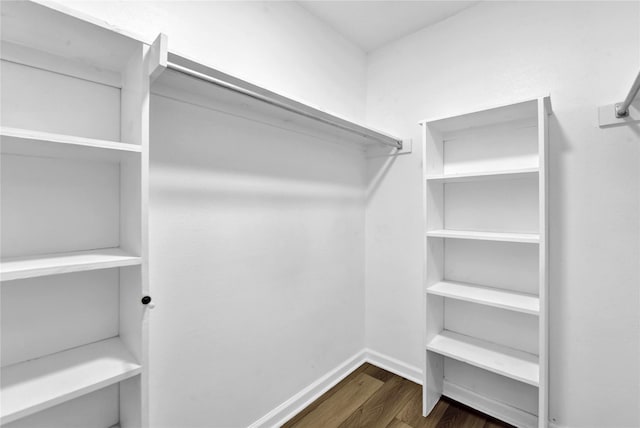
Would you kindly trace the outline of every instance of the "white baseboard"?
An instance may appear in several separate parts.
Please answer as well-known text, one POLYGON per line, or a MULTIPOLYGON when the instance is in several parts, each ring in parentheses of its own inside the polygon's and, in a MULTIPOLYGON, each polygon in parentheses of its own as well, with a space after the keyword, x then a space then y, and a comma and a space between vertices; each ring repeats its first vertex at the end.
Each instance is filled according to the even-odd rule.
POLYGON ((256 428, 279 427, 289 420, 334 386, 360 366, 366 362, 365 357, 365 350, 359 352, 293 396, 249 426, 249 428, 256 428))
MULTIPOLYGON (((252 424, 247 428, 275 428, 281 426, 366 362, 386 370, 416 383, 422 384, 422 373, 420 369, 396 359, 373 350, 365 348, 287 400, 252 424)), ((535 428, 537 424, 537 418, 530 414, 479 395, 445 381, 444 395, 478 410, 519 427, 535 428)), ((568 428, 549 421, 548 428, 568 428)))
POLYGON ((247 428, 268 428, 279 427, 292 418, 351 373, 361 365, 367 362, 422 385, 422 373, 418 368, 411 366, 391 357, 369 349, 364 349, 359 352, 287 400, 252 424, 247 428))
POLYGON ((422 376, 422 371, 418 368, 407 364, 401 361, 370 349, 364 349, 365 361, 416 383, 422 385, 423 381, 422 376))

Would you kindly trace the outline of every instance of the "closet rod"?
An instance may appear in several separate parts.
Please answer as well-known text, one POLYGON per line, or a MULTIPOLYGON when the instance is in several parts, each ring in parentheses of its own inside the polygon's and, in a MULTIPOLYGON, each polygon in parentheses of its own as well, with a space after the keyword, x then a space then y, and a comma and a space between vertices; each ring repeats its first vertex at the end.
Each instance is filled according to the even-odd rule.
POLYGON ((627 96, 623 102, 616 104, 616 117, 620 118, 625 117, 629 115, 629 107, 637 95, 640 90, 640 72, 639 72, 627 96))
MULTIPOLYGON (((224 80, 169 61, 167 61, 166 65, 168 69, 211 83, 215 85, 235 92, 285 110, 295 114, 309 118, 323 123, 361 136, 398 149, 402 149, 402 140, 384 134, 347 121, 316 109, 275 94, 271 96, 259 93, 255 91, 224 80), (275 98, 275 97, 283 98, 281 100, 275 98)), ((232 78, 238 82, 242 82, 238 79, 232 78)), ((263 90, 266 94, 271 92, 263 90)))

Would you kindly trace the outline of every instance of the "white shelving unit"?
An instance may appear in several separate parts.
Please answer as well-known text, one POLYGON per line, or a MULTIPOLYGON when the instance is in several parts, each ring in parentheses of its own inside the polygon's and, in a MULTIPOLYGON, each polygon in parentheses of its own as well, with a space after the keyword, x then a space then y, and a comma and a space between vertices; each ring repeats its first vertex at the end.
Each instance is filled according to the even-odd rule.
POLYGON ((147 214, 149 65, 151 48, 138 40, 36 2, 8 2, 2 6, 1 181, 2 234, 0 267, 2 316, 0 423, 5 427, 67 426, 67 415, 73 415, 74 426, 97 426, 148 427, 146 412, 146 310, 140 299, 148 294, 147 267, 147 214))
POLYGON ((547 122, 551 110, 549 96, 455 116, 421 122, 424 132, 425 276, 425 318, 424 414, 428 414, 440 398, 445 395, 519 427, 547 427, 547 278, 546 149, 548 137, 547 122))

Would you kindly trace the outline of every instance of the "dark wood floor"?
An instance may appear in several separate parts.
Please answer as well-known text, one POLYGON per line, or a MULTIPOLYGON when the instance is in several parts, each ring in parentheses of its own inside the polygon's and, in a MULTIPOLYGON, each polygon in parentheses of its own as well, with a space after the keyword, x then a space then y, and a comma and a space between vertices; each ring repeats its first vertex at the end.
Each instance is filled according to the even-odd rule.
POLYGON ((422 417, 422 390, 420 385, 372 365, 365 363, 338 384, 285 424, 283 428, 301 428, 305 427, 320 428, 374 427, 385 428, 503 428, 511 426, 478 412, 452 400, 442 399, 427 418, 422 417))

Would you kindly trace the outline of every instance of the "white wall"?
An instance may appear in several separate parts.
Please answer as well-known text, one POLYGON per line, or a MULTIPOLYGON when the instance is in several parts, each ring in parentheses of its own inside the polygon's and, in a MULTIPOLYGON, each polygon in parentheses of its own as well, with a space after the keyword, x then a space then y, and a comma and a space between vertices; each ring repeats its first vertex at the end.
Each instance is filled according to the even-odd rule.
MULTIPOLYGON (((420 368, 421 362, 421 168, 420 119, 454 114, 551 92, 554 115, 551 120, 550 181, 550 243, 551 367, 550 416, 559 426, 629 428, 640 426, 640 132, 639 126, 599 130, 597 123, 597 106, 621 100, 640 67, 640 4, 636 2, 483 2, 449 19, 371 53, 368 62, 367 122, 414 140, 414 153, 400 157, 388 167, 385 178, 369 191, 366 232, 367 245, 366 274, 366 344, 370 348, 420 368)), ((380 159, 369 162, 370 178, 379 174, 380 159)))
POLYGON ((295 2, 249 1, 142 1, 58 0, 57 3, 100 19, 112 25, 140 35, 151 42, 161 31, 169 35, 169 49, 228 73, 289 97, 357 121, 364 120, 365 84, 365 68, 366 56, 362 50, 342 37, 295 2))
POLYGON ((364 345, 364 189, 365 163, 361 153, 284 129, 154 95, 151 107, 151 152, 150 237, 151 288, 156 307, 150 315, 150 383, 152 427, 246 427, 363 349, 364 345))

